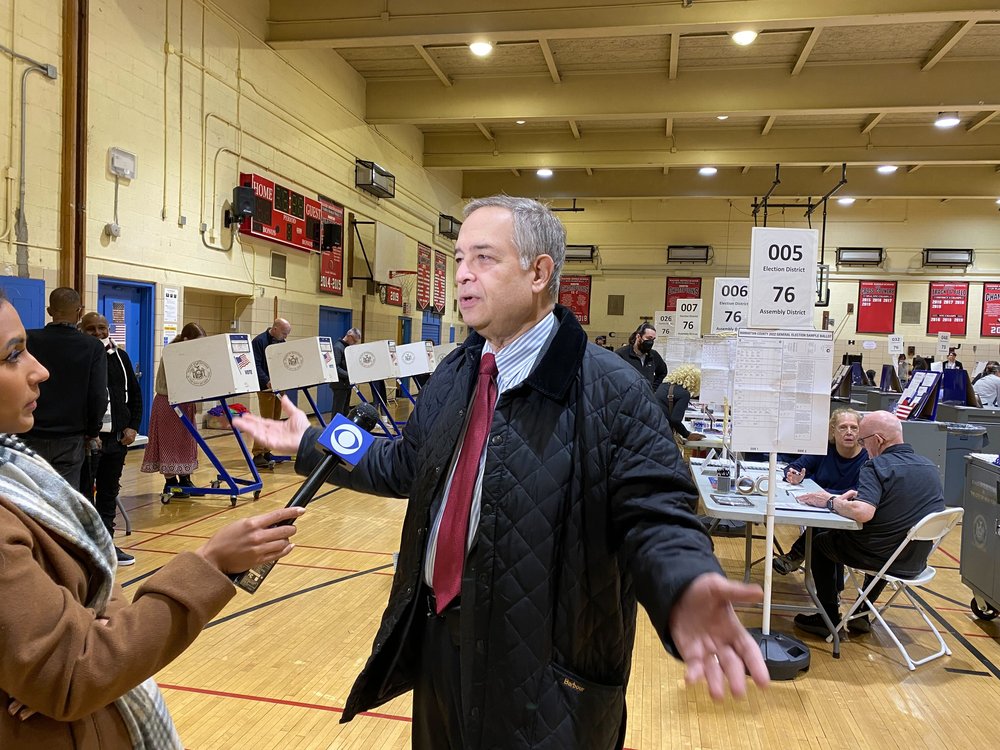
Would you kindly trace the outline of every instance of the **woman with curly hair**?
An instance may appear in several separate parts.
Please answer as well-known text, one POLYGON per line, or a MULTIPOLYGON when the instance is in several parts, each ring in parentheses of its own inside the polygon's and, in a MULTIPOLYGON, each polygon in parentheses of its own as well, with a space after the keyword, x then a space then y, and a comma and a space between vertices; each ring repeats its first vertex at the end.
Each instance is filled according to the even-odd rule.
POLYGON ((704 439, 704 434, 691 432, 683 425, 683 418, 692 396, 700 393, 701 374, 699 369, 690 365, 683 365, 666 375, 663 383, 656 389, 655 396, 675 435, 685 441, 698 441, 704 439))

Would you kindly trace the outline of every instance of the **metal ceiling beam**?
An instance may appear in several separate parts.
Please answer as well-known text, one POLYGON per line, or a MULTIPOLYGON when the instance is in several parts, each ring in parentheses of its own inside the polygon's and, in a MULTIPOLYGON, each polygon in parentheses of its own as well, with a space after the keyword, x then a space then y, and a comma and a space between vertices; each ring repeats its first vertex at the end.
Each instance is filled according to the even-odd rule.
POLYGON ((990 122, 1000 114, 1000 110, 996 110, 991 112, 985 112, 972 120, 966 128, 967 132, 974 132, 990 122))
POLYGON ((580 131, 577 124, 574 120, 569 120, 569 126, 573 135, 575 139, 579 140, 581 137, 580 131))
POLYGON ((752 18, 726 3, 697 3, 685 9, 680 3, 626 0, 582 0, 559 7, 532 8, 526 2, 514 6, 501 0, 473 4, 472 10, 464 0, 425 0, 414 12, 385 13, 384 0, 356 0, 334 3, 327 0, 271 0, 267 40, 275 49, 316 47, 339 48, 396 45, 466 44, 485 33, 495 42, 642 35, 727 33, 737 21, 751 20, 760 31, 840 26, 980 21, 987 22, 1000 20, 1000 12, 994 0, 965 0, 955 10, 940 10, 942 3, 913 0, 815 0, 805 3, 786 0, 755 0, 752 18))
POLYGON ((668 77, 671 81, 677 78, 679 62, 679 43, 681 34, 678 32, 670 34, 670 42, 668 70, 668 77))
POLYGON ((976 20, 968 20, 955 23, 951 29, 938 41, 924 62, 921 67, 921 71, 927 71, 934 67, 961 39, 976 24, 976 20))
POLYGON ((446 87, 452 87, 452 82, 435 61, 423 46, 418 44, 414 47, 418 53, 438 78, 446 87))
POLYGON ((475 124, 478 129, 487 140, 491 142, 495 142, 495 137, 491 130, 483 124, 479 122, 475 122, 475 124))
POLYGON ((796 76, 800 74, 809 57, 822 31, 822 27, 818 26, 812 29, 791 71, 791 76, 796 76))
POLYGON ((761 132, 761 136, 765 136, 769 134, 775 123, 777 118, 773 115, 769 115, 762 128, 761 132))
POLYGON ((552 52, 547 40, 541 37, 538 41, 540 47, 551 77, 554 83, 561 83, 561 78, 552 52))
POLYGON ((541 120, 654 119, 713 116, 718 113, 762 117, 801 114, 848 114, 934 112, 944 109, 971 112, 1000 109, 1000 61, 953 61, 923 73, 910 63, 891 63, 874 66, 849 65, 815 66, 808 76, 791 77, 781 68, 741 68, 721 70, 691 70, 672 82, 660 73, 583 74, 566 77, 559 86, 553 86, 548 77, 483 77, 456 80, 444 98, 437 80, 369 80, 366 86, 366 121, 375 124, 423 124, 501 120, 528 117, 541 120))
POLYGON ((861 129, 860 132, 864 135, 870 133, 882 120, 886 116, 887 112, 879 112, 872 116, 861 129))
MULTIPOLYGON (((503 192, 513 195, 528 195, 551 199, 572 195, 581 199, 599 198, 608 199, 649 198, 692 198, 707 197, 751 199, 764 193, 771 181, 773 170, 756 170, 745 176, 736 170, 707 179, 697 174, 697 170, 670 170, 668 177, 658 169, 602 171, 600 181, 589 178, 583 170, 556 170, 552 177, 544 180, 526 171, 517 179, 509 171, 465 173, 463 181, 463 196, 487 195, 503 192)), ((850 173, 851 195, 858 198, 927 198, 978 199, 996 201, 996 175, 992 167, 963 168, 959 167, 924 168, 917 174, 896 176, 888 180, 871 169, 853 169, 850 173)), ((812 169, 788 168, 782 165, 781 200, 820 195, 829 186, 829 179, 812 169)))

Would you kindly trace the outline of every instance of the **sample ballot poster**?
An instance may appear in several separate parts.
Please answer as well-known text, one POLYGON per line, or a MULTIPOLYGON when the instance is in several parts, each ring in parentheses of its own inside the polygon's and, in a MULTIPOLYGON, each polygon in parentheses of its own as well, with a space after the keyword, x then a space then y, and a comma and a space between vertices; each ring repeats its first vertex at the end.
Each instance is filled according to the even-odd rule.
POLYGON ((981 332, 982 337, 1000 337, 1000 283, 994 282, 983 282, 983 289, 981 332))
POLYGON ((733 388, 734 394, 732 444, 734 450, 748 452, 776 452, 823 455, 827 452, 830 390, 829 374, 833 369, 833 331, 741 329, 737 335, 737 349, 733 388))
POLYGON ((948 282, 932 281, 929 285, 927 335, 934 335, 944 331, 956 336, 966 336, 968 293, 969 286, 968 282, 948 282))
POLYGON ((857 333, 890 334, 894 333, 895 313, 897 290, 897 281, 859 281, 858 302, 857 333))

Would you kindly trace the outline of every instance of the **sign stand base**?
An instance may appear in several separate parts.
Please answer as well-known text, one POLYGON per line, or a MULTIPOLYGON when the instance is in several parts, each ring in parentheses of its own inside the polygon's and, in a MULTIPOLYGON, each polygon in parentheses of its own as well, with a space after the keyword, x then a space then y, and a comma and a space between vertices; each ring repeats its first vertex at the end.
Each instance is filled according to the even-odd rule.
POLYGON ((781 633, 773 633, 764 634, 761 628, 752 628, 747 630, 753 639, 757 642, 772 680, 779 681, 786 681, 795 679, 800 672, 808 671, 810 664, 810 650, 803 642, 794 637, 781 633))

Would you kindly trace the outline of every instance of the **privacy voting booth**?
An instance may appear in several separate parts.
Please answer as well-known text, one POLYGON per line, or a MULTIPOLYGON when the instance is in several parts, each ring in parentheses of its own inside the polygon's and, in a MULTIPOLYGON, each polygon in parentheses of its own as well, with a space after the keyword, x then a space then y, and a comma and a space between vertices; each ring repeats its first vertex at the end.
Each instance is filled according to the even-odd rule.
MULTIPOLYGON (((186 493, 197 496, 214 495, 228 495, 234 507, 239 495, 252 492, 255 500, 259 497, 262 482, 240 433, 233 425, 227 401, 229 397, 258 391, 259 387, 249 334, 229 333, 175 343, 165 347, 162 355, 171 406, 217 471, 217 477, 208 488, 200 487, 185 488, 186 493), (220 403, 242 453, 252 479, 237 478, 231 475, 201 436, 197 428, 177 405, 185 403, 215 401, 220 403)), ((161 497, 162 504, 169 504, 171 496, 165 492, 161 497)))
POLYGON ((397 379, 397 386, 408 400, 415 405, 415 400, 403 383, 401 379, 431 373, 435 366, 434 344, 424 341, 409 343, 396 346, 397 359, 399 364, 399 375, 397 379))
MULTIPOLYGON (((349 377, 355 391, 363 402, 368 402, 358 386, 364 383, 371 383, 375 381, 394 380, 400 377, 396 343, 390 339, 356 344, 345 348, 345 357, 349 377)), ((378 423, 386 436, 394 438, 402 434, 389 410, 388 405, 377 390, 373 387, 372 392, 376 407, 381 414, 378 423)))
POLYGON ((330 337, 320 336, 271 344, 265 350, 272 391, 288 393, 299 389, 304 393, 321 426, 325 427, 326 423, 309 389, 313 386, 337 382, 338 376, 333 349, 333 341, 330 337))

